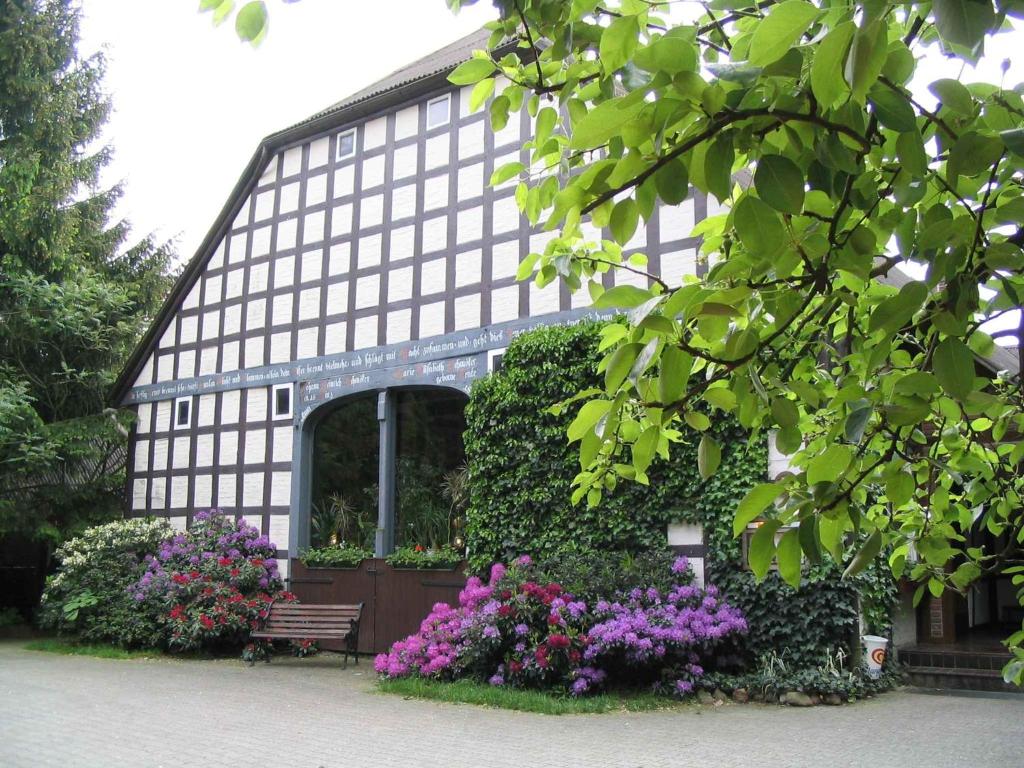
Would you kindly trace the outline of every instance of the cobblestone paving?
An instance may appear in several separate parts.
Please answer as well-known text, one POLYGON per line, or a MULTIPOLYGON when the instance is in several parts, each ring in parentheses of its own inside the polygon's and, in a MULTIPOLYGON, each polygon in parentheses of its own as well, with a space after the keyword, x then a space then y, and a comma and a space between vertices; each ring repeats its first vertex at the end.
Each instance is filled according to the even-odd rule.
POLYGON ((630 768, 705 766, 786 766, 898 768, 957 766, 1008 768, 1024 765, 1024 696, 992 695, 958 696, 897 692, 846 707, 801 709, 755 705, 688 708, 680 711, 553 717, 403 699, 375 693, 368 663, 343 671, 336 655, 303 660, 285 659, 251 669, 236 661, 108 660, 25 651, 18 642, 0 642, 0 766, 11 768, 150 766, 242 766, 314 768, 424 768, 570 766, 630 768))

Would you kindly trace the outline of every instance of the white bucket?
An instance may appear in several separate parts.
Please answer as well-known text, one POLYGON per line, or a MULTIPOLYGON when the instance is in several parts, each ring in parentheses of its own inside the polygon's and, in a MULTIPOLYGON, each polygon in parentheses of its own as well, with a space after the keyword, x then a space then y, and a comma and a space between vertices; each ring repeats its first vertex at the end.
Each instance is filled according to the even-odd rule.
POLYGON ((861 638, 865 649, 865 662, 869 676, 875 678, 879 677, 885 660, 888 643, 888 638, 874 635, 866 635, 861 638))

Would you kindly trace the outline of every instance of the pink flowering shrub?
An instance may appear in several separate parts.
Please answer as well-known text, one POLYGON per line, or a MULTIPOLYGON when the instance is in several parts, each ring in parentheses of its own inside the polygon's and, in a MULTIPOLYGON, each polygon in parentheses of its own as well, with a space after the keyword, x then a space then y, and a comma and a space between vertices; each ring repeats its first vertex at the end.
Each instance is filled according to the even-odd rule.
POLYGON ((635 684, 641 682, 678 695, 688 694, 717 650, 747 629, 741 613, 719 600, 716 589, 695 587, 685 557, 673 564, 674 585, 665 593, 653 587, 597 601, 592 608, 556 584, 535 582, 531 558, 523 556, 507 568, 501 564, 493 565, 487 584, 475 577, 468 580, 456 608, 439 602, 423 622, 418 633, 394 644, 389 653, 379 655, 374 662, 377 672, 386 677, 420 676, 446 680, 469 677, 511 687, 553 689, 581 696, 611 682, 635 684))

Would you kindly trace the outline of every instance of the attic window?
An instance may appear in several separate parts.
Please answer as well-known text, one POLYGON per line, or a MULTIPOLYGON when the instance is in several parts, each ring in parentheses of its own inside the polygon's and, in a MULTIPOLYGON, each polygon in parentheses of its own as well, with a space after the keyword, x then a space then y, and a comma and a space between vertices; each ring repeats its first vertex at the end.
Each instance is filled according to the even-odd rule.
POLYGON ((273 419, 292 417, 292 405, 291 401, 292 389, 291 384, 277 385, 273 389, 273 419))
POLYGON ((426 125, 428 129, 444 125, 448 123, 450 118, 450 95, 445 95, 428 102, 427 107, 426 125))
POLYGON ((190 426, 191 420, 191 398, 180 398, 175 401, 174 418, 174 424, 175 428, 182 428, 190 426))
POLYGON ((337 157, 339 160, 353 156, 355 153, 355 129, 351 129, 340 134, 337 140, 337 157))

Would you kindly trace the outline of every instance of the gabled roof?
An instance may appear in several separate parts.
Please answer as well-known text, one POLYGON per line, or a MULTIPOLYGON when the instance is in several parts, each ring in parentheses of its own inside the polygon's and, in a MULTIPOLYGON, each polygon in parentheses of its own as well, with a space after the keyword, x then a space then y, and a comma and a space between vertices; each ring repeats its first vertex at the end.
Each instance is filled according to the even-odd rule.
POLYGON ((480 29, 420 59, 393 72, 380 80, 294 125, 265 137, 260 143, 206 236, 176 281, 159 312, 125 364, 110 393, 111 405, 118 406, 135 381, 149 354, 173 317, 175 309, 199 276, 270 159, 280 149, 330 130, 338 128, 405 102, 413 100, 445 85, 448 73, 471 56, 473 51, 486 48, 490 33, 487 29, 480 29))

